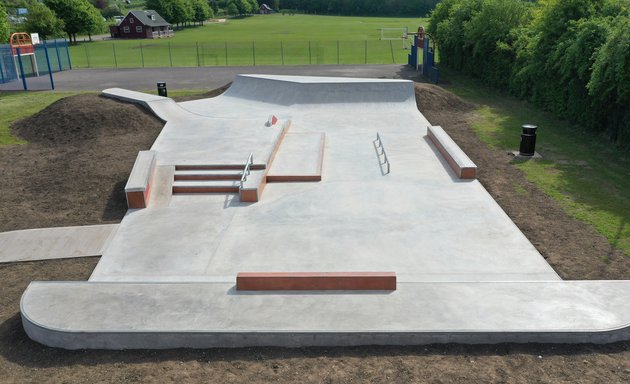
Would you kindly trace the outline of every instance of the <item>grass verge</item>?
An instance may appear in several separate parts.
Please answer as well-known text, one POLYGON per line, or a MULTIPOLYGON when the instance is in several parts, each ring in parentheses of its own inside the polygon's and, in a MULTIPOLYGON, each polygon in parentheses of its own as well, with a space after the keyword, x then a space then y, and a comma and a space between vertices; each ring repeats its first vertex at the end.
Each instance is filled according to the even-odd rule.
POLYGON ((472 126, 478 136, 483 142, 496 149, 508 151, 518 150, 520 139, 520 125, 527 123, 539 125, 536 150, 544 157, 539 160, 513 161, 514 165, 524 172, 528 180, 534 183, 545 193, 554 198, 568 214, 591 225, 609 240, 612 245, 622 250, 626 256, 630 256, 630 154, 615 147, 603 137, 566 121, 557 118, 535 106, 498 92, 482 85, 478 82, 447 71, 448 77, 452 84, 447 88, 461 97, 478 105, 476 118, 472 126))

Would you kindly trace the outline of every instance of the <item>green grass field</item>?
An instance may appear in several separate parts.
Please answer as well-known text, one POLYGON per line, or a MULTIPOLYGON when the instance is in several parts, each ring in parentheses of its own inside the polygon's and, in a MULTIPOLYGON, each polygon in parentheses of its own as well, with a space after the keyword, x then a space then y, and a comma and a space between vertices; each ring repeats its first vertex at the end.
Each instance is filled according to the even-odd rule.
POLYGON ((414 18, 392 18, 348 17, 274 14, 253 16, 240 19, 230 19, 222 23, 210 23, 200 27, 194 27, 176 31, 174 38, 149 40, 112 40, 83 43, 71 48, 72 63, 75 68, 126 68, 149 67, 266 65, 337 64, 381 64, 406 63, 408 51, 403 49, 403 40, 380 40, 380 28, 399 28, 408 27, 411 33, 420 25, 426 25, 426 19, 414 18))
MULTIPOLYGON (((630 257, 630 153, 614 147, 606 139, 542 111, 537 107, 496 92, 472 80, 449 73, 453 86, 449 89, 465 99, 478 104, 478 118, 473 127, 481 140, 492 147, 508 151, 518 150, 520 139, 520 126, 525 123, 533 123, 539 125, 536 150, 543 155, 544 159, 515 162, 516 166, 524 172, 529 181, 533 182, 546 194, 555 199, 568 214, 591 225, 609 240, 612 245, 622 250, 630 257)), ((596 255, 604 260, 608 255, 596 255)), ((527 193, 524 189, 516 193, 527 193)))

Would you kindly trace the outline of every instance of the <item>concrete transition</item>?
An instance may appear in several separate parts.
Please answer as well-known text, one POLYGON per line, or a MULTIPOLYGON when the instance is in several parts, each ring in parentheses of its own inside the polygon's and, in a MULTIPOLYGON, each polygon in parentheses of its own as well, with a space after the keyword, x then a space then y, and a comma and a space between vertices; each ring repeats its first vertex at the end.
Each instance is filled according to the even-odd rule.
POLYGON ((126 188, 130 209, 109 241, 95 270, 87 282, 31 282, 20 303, 24 328, 32 339, 55 348, 144 348, 276 346, 523 342, 602 343, 630 339, 629 281, 562 281, 475 178, 476 167, 440 127, 433 127, 416 108, 413 82, 396 80, 240 75, 226 93, 216 98, 177 103, 173 100, 116 88, 103 91, 103 95, 145 105, 167 123, 150 150, 139 155, 126 188))

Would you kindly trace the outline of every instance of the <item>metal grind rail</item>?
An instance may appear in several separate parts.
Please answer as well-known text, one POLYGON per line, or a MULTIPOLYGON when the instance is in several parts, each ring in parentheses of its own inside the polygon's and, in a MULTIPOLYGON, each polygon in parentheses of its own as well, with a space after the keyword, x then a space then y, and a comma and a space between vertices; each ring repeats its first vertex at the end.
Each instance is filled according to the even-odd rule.
POLYGON ((375 143, 375 145, 377 150, 377 154, 379 157, 379 163, 381 166, 386 165, 387 167, 387 172, 383 173, 385 174, 389 174, 390 172, 390 163, 382 142, 381 138, 379 133, 377 132, 375 143), (381 164, 380 159, 381 154, 383 157, 383 161, 381 164), (380 149, 380 154, 379 151, 379 147, 380 149))
POLYGON ((247 180, 247 177, 250 173, 251 166, 253 165, 253 152, 250 152, 246 163, 244 167, 242 175, 240 181, 240 187, 242 190, 244 182, 247 180))

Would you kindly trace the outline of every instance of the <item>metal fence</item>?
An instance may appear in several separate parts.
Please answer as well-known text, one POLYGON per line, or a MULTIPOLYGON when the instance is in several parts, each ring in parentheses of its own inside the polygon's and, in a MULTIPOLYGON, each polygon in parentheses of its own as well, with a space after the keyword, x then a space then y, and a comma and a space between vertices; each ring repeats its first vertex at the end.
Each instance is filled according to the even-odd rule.
POLYGON ((42 41, 41 44, 35 45, 34 53, 28 53, 13 51, 9 45, 0 45, 0 84, 22 79, 24 83, 26 78, 38 76, 45 76, 55 72, 72 69, 71 59, 67 41, 63 40, 52 40, 42 41))
POLYGON ((179 44, 162 41, 127 41, 119 40, 114 42, 103 42, 85 43, 71 47, 73 65, 78 68, 121 68, 219 66, 295 65, 338 64, 406 64, 408 52, 399 41, 364 40, 360 41, 330 41, 214 42, 179 44))

